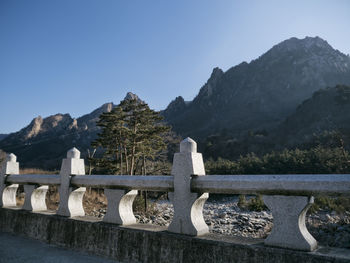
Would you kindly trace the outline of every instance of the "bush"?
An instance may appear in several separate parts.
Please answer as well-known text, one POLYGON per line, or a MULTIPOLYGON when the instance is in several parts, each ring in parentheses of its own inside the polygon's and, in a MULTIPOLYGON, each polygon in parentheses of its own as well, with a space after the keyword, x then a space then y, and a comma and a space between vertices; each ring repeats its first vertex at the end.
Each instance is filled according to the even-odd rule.
POLYGON ((245 195, 239 195, 239 199, 237 204, 239 208, 244 209, 246 209, 247 205, 247 201, 246 200, 245 195))
POLYGON ((261 195, 257 195, 257 196, 249 200, 247 206, 250 211, 256 211, 258 212, 266 210, 267 208, 264 203, 261 195))
POLYGON ((256 211, 258 212, 266 210, 267 208, 264 203, 261 195, 258 195, 253 198, 251 198, 247 203, 245 195, 241 195, 240 194, 239 199, 237 204, 239 208, 243 210, 256 211))
POLYGON ((147 216, 156 215, 158 212, 157 208, 155 203, 151 202, 150 201, 146 199, 146 202, 145 201, 144 195, 141 194, 141 191, 140 194, 137 195, 133 203, 133 211, 138 214, 141 214, 147 216), (145 203, 146 204, 146 208, 145 205, 145 203))
POLYGON ((334 211, 340 214, 344 213, 346 211, 350 211, 350 198, 348 197, 335 197, 323 196, 319 196, 315 198, 315 202, 314 203, 311 207, 308 212, 310 213, 314 213, 320 210, 334 211))

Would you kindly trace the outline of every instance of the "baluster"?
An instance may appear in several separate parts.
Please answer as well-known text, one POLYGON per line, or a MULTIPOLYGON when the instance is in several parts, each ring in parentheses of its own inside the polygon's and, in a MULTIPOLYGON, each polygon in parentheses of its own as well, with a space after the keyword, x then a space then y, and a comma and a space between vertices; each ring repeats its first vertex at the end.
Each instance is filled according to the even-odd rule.
POLYGON ((180 143, 180 152, 174 155, 173 165, 171 174, 174 176, 174 192, 168 194, 173 203, 174 209, 174 218, 169 226, 168 231, 176 233, 198 236, 208 233, 209 229, 204 220, 203 215, 203 206, 209 195, 208 193, 195 193, 191 192, 191 175, 195 174, 199 176, 205 175, 204 165, 201 153, 197 153, 197 145, 195 141, 190 138, 187 138, 180 143))
POLYGON ((137 195, 138 191, 136 190, 125 190, 107 189, 103 189, 108 201, 108 205, 106 214, 103 219, 104 222, 115 223, 121 225, 130 225, 136 223, 136 219, 134 215, 132 207, 134 199, 137 195))
POLYGON ((60 172, 61 182, 59 189, 60 201, 57 213, 59 215, 72 217, 77 216, 84 216, 85 214, 82 203, 83 199, 86 189, 86 187, 71 187, 70 183, 72 176, 77 175, 85 175, 84 159, 80 159, 80 152, 75 148, 73 148, 67 152, 67 158, 63 159, 60 172))
POLYGON ((317 242, 308 231, 305 224, 305 219, 306 213, 314 201, 314 197, 298 196, 282 196, 277 195, 273 196, 263 196, 263 200, 272 213, 273 217, 273 228, 271 233, 264 241, 265 245, 287 248, 306 251, 314 251, 317 247, 317 242))
POLYGON ((19 185, 18 184, 14 184, 10 185, 6 184, 6 177, 12 174, 19 174, 19 164, 20 163, 16 162, 17 158, 13 153, 7 155, 6 160, 1 168, 0 177, 0 206, 3 207, 12 207, 17 205, 16 202, 16 193, 19 185))
POLYGON ((43 211, 47 210, 46 201, 45 202, 47 192, 48 190, 48 186, 28 185, 24 185, 25 199, 24 205, 23 205, 22 209, 30 211, 43 211))

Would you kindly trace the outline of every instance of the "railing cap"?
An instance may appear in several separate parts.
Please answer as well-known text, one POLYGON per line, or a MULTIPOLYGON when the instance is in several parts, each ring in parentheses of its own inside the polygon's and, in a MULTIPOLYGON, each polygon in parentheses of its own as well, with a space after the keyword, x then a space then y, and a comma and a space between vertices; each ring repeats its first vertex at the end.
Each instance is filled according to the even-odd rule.
POLYGON ((16 162, 17 160, 17 156, 15 154, 11 153, 7 155, 6 160, 8 162, 16 162))
POLYGON ((70 159, 79 159, 80 157, 80 151, 76 148, 74 147, 68 151, 67 154, 67 158, 70 159))
POLYGON ((188 152, 196 153, 197 151, 197 144, 194 140, 189 137, 185 138, 180 144, 180 151, 181 153, 188 152))

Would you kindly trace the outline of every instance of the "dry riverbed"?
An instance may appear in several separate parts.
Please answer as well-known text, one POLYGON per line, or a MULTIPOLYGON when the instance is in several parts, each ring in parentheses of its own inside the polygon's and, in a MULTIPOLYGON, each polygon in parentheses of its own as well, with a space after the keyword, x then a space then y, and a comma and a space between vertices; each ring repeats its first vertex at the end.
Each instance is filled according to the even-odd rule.
MULTIPOLYGON (((208 200, 204 206, 204 218, 209 227, 210 232, 228 235, 234 235, 246 237, 265 238, 271 231, 273 224, 273 218, 270 211, 264 211, 258 212, 241 210, 237 205, 237 197, 224 197, 219 200, 208 200)), ((308 215, 306 221, 307 227, 310 232, 322 246, 328 246, 350 248, 350 211, 340 214, 330 211, 323 211, 321 210, 316 213, 308 215)), ((151 215, 146 216, 140 213, 136 215, 138 223, 149 224, 154 224, 162 226, 168 226, 172 219, 174 213, 172 204, 166 200, 160 200, 155 203, 155 207, 158 212, 151 215)), ((91 215, 101 217, 106 213, 106 208, 93 209, 88 213, 91 215)))
MULTIPOLYGON (((238 199, 236 195, 214 199, 210 199, 205 203, 203 212, 205 221, 208 224, 210 232, 226 235, 232 235, 257 238, 265 238, 271 232, 273 225, 273 217, 269 210, 259 212, 243 210, 238 207, 237 203, 238 199)), ((306 224, 309 231, 319 244, 323 246, 350 248, 350 211, 339 214, 334 211, 320 210, 315 213, 306 215, 306 224)), ((173 218, 174 212, 172 204, 167 200, 153 201, 153 212, 146 215, 143 213, 135 213, 138 223, 145 224, 153 224, 163 226, 168 226, 173 218)), ((107 206, 107 200, 103 193, 98 193, 94 192, 84 195, 84 209, 87 215, 102 218, 106 212, 107 206)), ((57 191, 53 191, 53 194, 49 195, 47 199, 48 208, 51 210, 56 210, 58 205, 57 191)), ((18 196, 18 205, 23 205, 24 197, 23 193, 18 196)))

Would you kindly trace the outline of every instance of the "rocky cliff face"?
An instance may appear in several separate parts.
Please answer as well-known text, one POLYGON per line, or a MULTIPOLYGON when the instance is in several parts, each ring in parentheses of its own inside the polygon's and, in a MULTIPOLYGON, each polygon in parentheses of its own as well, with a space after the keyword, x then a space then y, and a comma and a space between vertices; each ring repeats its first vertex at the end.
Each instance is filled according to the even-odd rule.
POLYGON ((324 40, 318 37, 307 37, 303 39, 291 38, 275 46, 259 58, 248 63, 244 62, 224 72, 218 68, 214 69, 211 76, 194 100, 185 106, 181 103, 177 103, 177 108, 172 102, 163 113, 168 123, 172 125, 174 130, 185 136, 191 136, 198 140, 202 140, 210 135, 218 134, 224 130, 234 136, 240 136, 248 131, 265 129, 269 130, 280 124, 288 115, 292 113, 301 102, 311 96, 316 90, 330 86, 334 86, 339 83, 350 84, 350 57, 334 49, 324 40))
POLYGON ((40 115, 32 120, 32 121, 28 126, 22 129, 18 133, 10 134, 7 138, 7 140, 15 140, 22 141, 35 140, 35 139, 46 135, 47 133, 56 134, 64 133, 66 131, 73 131, 78 129, 77 120, 72 118, 69 114, 56 114, 43 119, 40 115))
MULTIPOLYGON (((91 142, 95 139, 100 129, 95 125, 101 113, 105 112, 109 112, 116 106, 112 103, 106 103, 90 113, 82 116, 76 119, 72 118, 69 114, 58 114, 43 118, 39 116, 33 119, 29 125, 17 132, 10 134, 0 141, 0 149, 8 152, 12 152, 17 155, 22 166, 29 167, 39 167, 47 169, 59 169, 62 158, 65 158, 66 153, 70 148, 75 147, 79 148, 83 158, 86 157, 86 151, 90 146, 91 142)), ((131 98, 138 99, 136 94, 128 93, 125 99, 131 98)))

